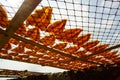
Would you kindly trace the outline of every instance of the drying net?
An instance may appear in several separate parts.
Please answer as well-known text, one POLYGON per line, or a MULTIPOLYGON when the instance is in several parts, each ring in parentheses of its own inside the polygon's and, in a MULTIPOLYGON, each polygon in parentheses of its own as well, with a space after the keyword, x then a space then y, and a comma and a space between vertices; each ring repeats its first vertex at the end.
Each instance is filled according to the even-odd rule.
MULTIPOLYGON (((96 67, 102 65, 118 64, 120 61, 119 52, 120 54, 120 49, 118 48, 112 50, 108 50, 100 53, 101 54, 98 54, 99 52, 114 45, 118 45, 119 47, 120 41, 120 2, 116 0, 62 0, 43 0, 37 7, 33 12, 24 22, 13 35, 9 34, 11 38, 9 39, 8 43, 4 45, 5 46, 1 49, 0 56, 1 58, 19 61, 31 63, 38 64, 45 66, 49 66, 66 69, 71 70, 80 70, 85 68, 96 67)), ((20 4, 10 4, 9 1, 11 0, 0 1, 1 6, 0 9, 0 17, 1 37, 5 35, 5 32, 1 30, 6 30, 7 26, 9 27, 9 24, 22 3, 24 1, 22 0, 18 0, 20 4)))

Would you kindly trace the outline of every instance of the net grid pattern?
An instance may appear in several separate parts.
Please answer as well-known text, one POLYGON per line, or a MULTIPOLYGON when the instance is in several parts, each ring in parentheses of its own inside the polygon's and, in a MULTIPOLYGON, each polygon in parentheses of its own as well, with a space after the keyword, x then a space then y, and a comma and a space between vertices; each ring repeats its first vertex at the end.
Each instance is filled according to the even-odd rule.
MULTIPOLYGON (((82 29, 83 31, 78 35, 79 37, 82 36, 89 34, 92 36, 92 39, 90 39, 90 42, 95 40, 99 40, 102 44, 106 44, 106 43, 110 44, 110 46, 115 45, 120 43, 120 35, 119 37, 120 31, 120 13, 119 15, 120 7, 120 2, 118 1, 106 1, 96 0, 95 2, 92 0, 86 0, 88 1, 80 0, 81 1, 73 0, 66 1, 60 0, 55 1, 53 0, 45 0, 47 1, 42 1, 40 5, 38 5, 36 9, 37 9, 41 8, 42 10, 45 6, 49 6, 52 7, 53 11, 52 12, 52 19, 51 21, 54 25, 54 22, 63 20, 63 22, 66 22, 62 19, 67 19, 67 22, 64 28, 64 32, 65 31, 69 29, 76 29, 76 35, 77 33, 77 29, 82 29)), ((16 47, 16 50, 15 48, 10 50, 9 55, 10 53, 10 56, 6 55, 4 51, 4 49, 3 48, 3 53, 1 53, 1 55, 3 58, 12 59, 20 61, 28 62, 38 64, 51 66, 66 69, 77 70, 82 69, 87 67, 88 68, 92 66, 96 66, 96 64, 89 63, 87 62, 83 63, 83 62, 77 60, 73 61, 68 57, 63 56, 58 54, 51 53, 50 51, 44 51, 44 49, 40 49, 39 51, 38 47, 34 47, 29 44, 25 44, 24 42, 18 41, 16 40, 17 45, 12 44, 12 46, 16 47), (11 54, 11 52, 14 52, 18 54, 11 54), (17 50, 17 48, 19 46, 19 48, 18 49, 22 49, 21 50, 17 50), (25 51, 27 51, 25 53, 21 53, 25 51), (34 48, 33 49, 33 50, 30 49, 34 48), (38 52, 36 51, 37 49, 38 51, 38 52), (61 62, 60 64, 58 63, 61 62)), ((39 41, 37 38, 40 36, 40 39, 42 39, 40 42, 45 45, 51 47, 52 47, 58 44, 62 43, 62 45, 65 49, 64 51, 71 54, 72 53, 68 51, 71 49, 74 51, 77 51, 78 49, 77 45, 73 45, 73 43, 74 43, 78 44, 75 42, 71 42, 66 44, 66 42, 64 42, 64 38, 62 35, 67 36, 69 36, 64 33, 61 35, 59 35, 54 33, 57 38, 54 38, 54 36, 48 33, 51 32, 52 31, 45 32, 43 28, 42 32, 41 30, 39 30, 33 26, 29 26, 30 29, 28 29, 29 34, 26 36, 24 36, 24 31, 22 35, 22 36, 29 39, 34 38, 32 39, 37 39, 37 44, 39 41), (61 40, 61 36, 63 37, 63 41, 59 40, 60 38, 61 40), (35 30, 38 34, 34 33, 34 30, 35 30), (47 42, 47 40, 50 41, 52 42, 47 42), (66 48, 63 46, 67 46, 66 48), (31 33, 33 33, 35 34, 31 34, 31 33), (32 37, 29 36, 32 35, 32 37), (33 36, 35 35, 36 37, 33 36)), ((0 4, 5 8, 6 8, 9 19, 13 19, 12 18, 15 14, 17 11, 19 5, 14 6, 10 6, 6 5, 2 2, 0 4)), ((119 53, 119 47, 117 53, 116 51, 110 52, 107 53, 111 53, 112 61, 106 59, 108 57, 104 58, 102 58, 100 63, 106 64, 107 62, 110 63, 119 62, 119 57, 114 56, 118 53, 119 53), (114 61, 114 57, 116 58, 114 61), (104 60, 104 59, 105 59, 105 63, 104 60)), ((86 53, 87 55, 90 54, 92 53, 88 51, 88 54, 86 53)), ((7 0, 3 2, 7 2, 5 3, 9 4, 7 0)), ((105 45, 103 48, 103 49, 107 47, 107 45, 105 45)), ((92 48, 91 50, 93 54, 96 51, 92 51, 92 48)), ((77 55, 78 58, 82 53, 81 51, 81 54, 77 55)), ((7 44, 7 48, 9 48, 9 44, 7 44)), ((45 25, 44 22, 40 25, 45 25)), ((85 53, 86 51, 83 50, 83 53, 85 53)), ((90 61, 95 59, 96 58, 91 59, 90 61)), ((73 56, 77 54, 72 54, 73 56)), ((93 61, 96 62, 97 62, 97 60, 93 61)), ((23 1, 21 0, 20 0, 21 2, 23 1)), ((24 28, 24 27, 25 26, 21 27, 24 28)), ((19 33, 20 32, 16 33, 19 34, 19 33)), ((12 40, 11 38, 10 42, 12 40)), ((79 30, 78 33, 80 32, 79 30)))

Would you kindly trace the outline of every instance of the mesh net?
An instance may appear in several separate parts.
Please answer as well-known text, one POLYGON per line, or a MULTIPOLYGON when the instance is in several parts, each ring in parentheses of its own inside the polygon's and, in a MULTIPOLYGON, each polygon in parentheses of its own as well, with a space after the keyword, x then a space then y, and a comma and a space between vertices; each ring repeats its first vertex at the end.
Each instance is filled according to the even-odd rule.
MULTIPOLYGON (((83 34, 90 32, 92 36, 92 39, 98 39, 102 42, 104 43, 108 43, 112 45, 118 44, 120 39, 119 38, 119 33, 120 29, 119 25, 119 16, 120 18, 119 9, 120 9, 119 5, 120 5, 119 1, 101 0, 85 0, 87 1, 82 0, 78 1, 79 0, 68 0, 70 1, 62 0, 49 0, 47 1, 42 1, 40 5, 36 8, 42 8, 44 6, 51 6, 53 8, 53 12, 52 21, 54 22, 56 20, 67 19, 67 23, 66 24, 65 29, 74 28, 79 28, 79 27, 84 29, 83 34)), ((14 16, 18 9, 20 5, 22 4, 23 0, 19 0, 15 2, 17 3, 15 4, 11 4, 9 3, 10 1, 8 0, 0 2, 2 3, 0 4, 3 5, 7 11, 9 19, 10 18, 14 17, 14 16), (16 2, 18 2, 21 4, 19 4, 16 2)))
MULTIPOLYGON (((19 28, 15 34, 22 37, 31 41, 24 42, 23 39, 19 38, 21 41, 11 38, 9 41, 1 50, 0 56, 1 58, 10 59, 38 64, 56 67, 66 69, 73 70, 77 70, 85 68, 88 68, 92 66, 97 66, 100 64, 112 64, 119 63, 120 59, 118 54, 120 49, 118 47, 116 50, 104 52, 95 56, 89 57, 86 61, 86 56, 88 56, 95 53, 105 49, 107 48, 109 43, 110 46, 115 45, 120 43, 120 2, 118 1, 96 0, 44 0, 38 5, 36 9, 26 20, 20 28, 19 26, 19 28), (40 48, 36 46, 41 47, 41 43, 42 44, 44 48, 40 48), (63 53, 61 52, 65 52, 65 54, 63 53), (58 53, 60 54, 55 54, 58 53)), ((12 19, 19 8, 21 4, 17 4, 17 2, 22 4, 23 0, 17 0, 16 4, 12 4, 11 5, 10 0, 0 1, 1 6, 6 9, 6 10, 8 17, 8 21, 6 18, 5 21, 1 22, 1 28, 5 30, 11 19, 12 19)), ((3 20, 5 19, 1 19, 1 21, 3 20)))

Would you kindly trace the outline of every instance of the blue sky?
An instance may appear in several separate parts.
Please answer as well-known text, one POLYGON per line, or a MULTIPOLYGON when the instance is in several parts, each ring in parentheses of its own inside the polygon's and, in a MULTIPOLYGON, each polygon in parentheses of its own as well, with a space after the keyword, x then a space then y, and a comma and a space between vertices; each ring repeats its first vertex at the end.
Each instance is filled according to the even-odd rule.
MULTIPOLYGON (((115 2, 114 2, 102 0, 56 0, 58 1, 52 0, 43 0, 39 6, 36 8, 41 8, 41 6, 49 6, 53 7, 53 14, 52 18, 53 20, 52 22, 56 21, 54 20, 59 20, 64 19, 64 18, 68 20, 66 25, 65 28, 65 29, 74 28, 83 28, 84 31, 81 33, 84 34, 91 33, 92 35, 92 39, 90 40, 95 40, 97 39, 101 41, 101 43, 109 43, 112 45, 114 45, 120 43, 120 2, 116 2, 117 1, 118 0, 114 0, 115 2), (87 5, 89 4, 90 6, 87 5), (95 6, 97 5, 98 7, 95 6), (105 8, 102 7, 104 6, 105 8), (75 4, 72 4, 73 3, 75 4), (81 4, 83 5, 80 5, 81 4)), ((13 61, 11 61, 0 59, 0 68, 4 68, 15 69, 25 70, 27 69, 31 71, 49 72, 56 72, 65 71, 61 69, 60 69, 44 67, 39 66, 41 65, 36 65, 19 62, 13 61), (9 68, 8 66, 9 64, 9 68)), ((0 4, 4 5, 7 10, 8 14, 9 14, 9 18, 12 18, 17 11, 20 5, 22 4, 23 0, 0 0, 0 4), (14 10, 12 7, 15 7, 14 10), (10 6, 12 6, 11 7, 7 7, 10 6)), ((120 54, 120 50, 119 48, 119 52, 120 54)))
POLYGON ((115 2, 113 2, 109 0, 107 1, 103 0, 57 0, 57 4, 55 0, 48 1, 46 0, 43 3, 42 1, 42 6, 45 6, 49 5, 53 7, 59 7, 60 9, 57 8, 53 9, 53 15, 54 13, 53 19, 57 19, 57 20, 61 19, 66 18, 68 19, 66 27, 65 27, 66 29, 71 28, 83 28, 83 34, 90 33, 92 33, 92 39, 98 39, 103 43, 117 44, 120 43, 120 21, 119 23, 120 17, 120 3, 115 1, 117 1, 118 0, 114 0, 115 2), (81 3, 82 1, 82 5, 80 5, 81 3), (74 4, 72 4, 73 2, 74 1, 74 4), (90 4, 90 6, 87 5, 90 4), (95 6, 97 5, 98 7, 95 6), (105 8, 102 7, 104 6, 105 8), (67 7, 67 11, 66 9, 67 7), (67 3, 64 3, 65 2, 67 3), (81 17, 82 16, 84 17, 81 17))

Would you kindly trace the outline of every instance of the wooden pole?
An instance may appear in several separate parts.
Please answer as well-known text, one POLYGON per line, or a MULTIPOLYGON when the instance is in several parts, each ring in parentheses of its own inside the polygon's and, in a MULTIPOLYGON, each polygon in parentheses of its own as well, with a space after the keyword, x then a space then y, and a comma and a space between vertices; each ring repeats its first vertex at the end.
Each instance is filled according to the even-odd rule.
MULTIPOLYGON (((24 24, 23 23, 26 19, 33 11, 36 7, 41 1, 42 0, 24 0, 23 4, 21 6, 15 15, 10 23, 7 27, 6 32, 9 34, 14 34, 20 26, 20 25, 24 24)), ((2 35, 0 39, 0 51, 2 47, 7 43, 10 38, 10 36, 8 35, 2 35)))
POLYGON ((95 64, 96 64, 96 63, 84 60, 82 59, 84 58, 79 58, 75 56, 69 54, 62 51, 57 50, 46 46, 35 42, 24 38, 16 35, 14 34, 9 34, 3 30, 1 29, 0 28, 0 32, 5 35, 8 35, 13 38, 24 42, 30 44, 34 46, 36 46, 40 48, 42 48, 46 50, 48 50, 57 54, 58 54, 68 57, 72 59, 72 61, 75 60, 79 60, 85 62, 89 62, 95 64))

